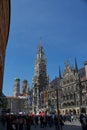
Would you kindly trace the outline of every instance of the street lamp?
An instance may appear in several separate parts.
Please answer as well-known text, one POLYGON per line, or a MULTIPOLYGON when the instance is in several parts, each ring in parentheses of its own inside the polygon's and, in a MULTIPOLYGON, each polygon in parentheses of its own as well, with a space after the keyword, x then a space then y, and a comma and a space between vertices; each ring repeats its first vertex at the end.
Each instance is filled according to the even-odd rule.
POLYGON ((85 114, 87 114, 87 93, 86 91, 85 98, 85 114))
MULTIPOLYGON (((57 103, 56 105, 57 105, 57 114, 58 114, 58 125, 60 121, 60 111, 59 111, 59 87, 61 86, 59 84, 60 84, 60 78, 57 79, 58 80, 56 85, 56 98, 57 98, 57 102, 56 103, 57 103), (59 85, 59 86, 58 86, 59 85)), ((58 130, 60 130, 60 125, 59 127, 58 130)))
POLYGON ((59 96, 58 92, 58 88, 56 88, 56 92, 57 100, 57 108, 58 120, 58 122, 60 117, 59 106, 59 100, 58 96, 59 96))
POLYGON ((11 97, 11 113, 13 113, 13 99, 11 97))
MULTIPOLYGON (((57 109, 58 119, 58 123, 60 123, 60 117, 59 104, 59 95, 60 83, 61 77, 62 79, 61 75, 60 66, 59 68, 59 78, 57 80, 56 87, 56 91, 57 103, 57 109)), ((60 130, 60 124, 58 129, 60 130)))
POLYGON ((80 75, 78 73, 78 79, 79 77, 78 81, 79 80, 78 86, 79 84, 79 90, 80 102, 80 115, 81 113, 82 100, 82 87, 80 79, 80 75))

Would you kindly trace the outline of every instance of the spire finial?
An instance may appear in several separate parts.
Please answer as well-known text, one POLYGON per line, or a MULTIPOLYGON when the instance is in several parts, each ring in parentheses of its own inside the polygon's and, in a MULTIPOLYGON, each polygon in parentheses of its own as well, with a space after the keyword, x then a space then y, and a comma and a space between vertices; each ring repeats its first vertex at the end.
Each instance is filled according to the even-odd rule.
POLYGON ((40 35, 40 44, 42 44, 42 37, 40 35))

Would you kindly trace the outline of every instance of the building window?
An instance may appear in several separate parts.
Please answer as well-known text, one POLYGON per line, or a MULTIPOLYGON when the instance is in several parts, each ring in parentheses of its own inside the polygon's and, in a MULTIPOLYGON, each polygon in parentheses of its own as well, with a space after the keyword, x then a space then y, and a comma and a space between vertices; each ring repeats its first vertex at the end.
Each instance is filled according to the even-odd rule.
POLYGON ((73 99, 73 97, 71 93, 70 95, 70 99, 73 99))
POLYGON ((85 101, 83 101, 83 105, 85 105, 85 101))
POLYGON ((78 100, 76 103, 78 107, 78 100))
POLYGON ((37 92, 37 88, 35 88, 35 95, 37 92))
POLYGON ((63 100, 65 100, 65 96, 63 96, 63 100))
POLYGON ((67 85, 69 82, 69 80, 67 80, 67 85))
POLYGON ((82 89, 85 90, 86 86, 85 88, 85 85, 82 85, 82 89))
POLYGON ((70 78, 70 82, 73 82, 73 78, 70 78))

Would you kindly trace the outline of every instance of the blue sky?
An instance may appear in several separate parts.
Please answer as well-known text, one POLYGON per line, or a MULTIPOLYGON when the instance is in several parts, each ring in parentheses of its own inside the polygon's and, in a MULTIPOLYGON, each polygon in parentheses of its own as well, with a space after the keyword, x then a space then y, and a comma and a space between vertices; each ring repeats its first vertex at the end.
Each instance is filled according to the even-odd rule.
POLYGON ((77 58, 78 66, 79 68, 84 67, 83 62, 87 60, 87 0, 11 0, 11 15, 10 30, 8 43, 6 52, 5 67, 4 76, 3 87, 3 91, 5 95, 11 96, 13 92, 14 80, 15 77, 19 77, 22 85, 22 83, 23 79, 27 79, 31 87, 32 83, 32 79, 34 74, 34 67, 37 50, 39 44, 40 38, 41 37, 42 37, 42 41, 46 59, 47 57, 47 72, 51 80, 55 78, 55 76, 58 76, 58 69, 60 65, 61 70, 63 70, 65 61, 69 59, 71 66, 75 66, 74 65, 75 56, 77 58))

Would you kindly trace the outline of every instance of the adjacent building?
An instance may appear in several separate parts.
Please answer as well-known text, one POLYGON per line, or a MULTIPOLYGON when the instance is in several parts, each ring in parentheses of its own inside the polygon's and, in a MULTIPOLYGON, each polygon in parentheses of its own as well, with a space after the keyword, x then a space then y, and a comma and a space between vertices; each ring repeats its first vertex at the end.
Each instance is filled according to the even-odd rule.
POLYGON ((62 92, 60 96, 61 100, 61 108, 60 108, 64 114, 69 113, 80 114, 82 111, 87 113, 87 106, 86 108, 87 104, 87 62, 84 63, 84 67, 79 69, 78 69, 76 61, 75 62, 75 68, 72 68, 69 63, 70 62, 66 62, 64 71, 62 77, 60 81, 61 91, 62 92))
POLYGON ((13 95, 14 96, 6 97, 7 99, 8 104, 7 105, 7 110, 9 110, 11 114, 28 114, 30 112, 31 108, 29 105, 29 97, 31 92, 30 91, 29 84, 28 86, 28 81, 27 80, 23 80, 22 83, 22 92, 19 90, 21 90, 20 83, 20 79, 19 78, 15 78, 14 82, 13 95))
POLYGON ((3 84, 4 70, 5 58, 6 52, 6 48, 8 40, 9 33, 10 21, 10 0, 0 0, 0 115, 1 113, 2 108, 6 106, 7 102, 5 95, 2 93, 3 88, 3 84))
POLYGON ((7 43, 8 39, 9 32, 10 22, 10 0, 0 0, 0 93, 2 93, 3 80, 4 70, 5 56, 7 43))
POLYGON ((49 94, 48 99, 49 109, 52 114, 52 108, 54 108, 54 112, 55 112, 59 111, 57 109, 57 103, 58 101, 59 109, 61 114, 75 114, 79 115, 82 111, 83 112, 87 113, 87 62, 84 63, 84 67, 79 69, 78 68, 77 63, 75 58, 75 67, 70 66, 70 64, 67 60, 67 62, 65 62, 64 70, 62 74, 60 75, 62 76, 57 77, 52 81, 50 82, 48 92, 49 94), (57 90, 58 92, 58 100, 57 97, 57 90))

